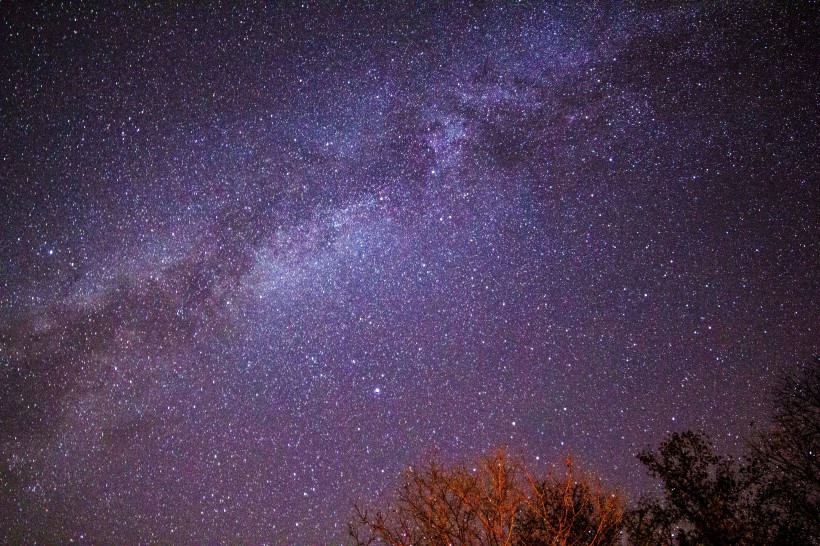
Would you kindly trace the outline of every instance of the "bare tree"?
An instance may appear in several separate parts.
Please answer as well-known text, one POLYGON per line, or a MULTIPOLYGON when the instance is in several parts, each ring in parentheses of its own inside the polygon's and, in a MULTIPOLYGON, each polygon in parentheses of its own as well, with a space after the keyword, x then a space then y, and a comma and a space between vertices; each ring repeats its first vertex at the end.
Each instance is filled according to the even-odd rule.
POLYGON ((519 524, 519 544, 537 546, 566 546, 579 544, 590 545, 614 545, 619 542, 624 512, 622 501, 616 493, 603 491, 600 481, 595 481, 588 479, 577 479, 574 474, 572 460, 568 459, 566 463, 567 469, 566 479, 561 479, 551 475, 539 482, 527 475, 531 493, 525 500, 526 506, 519 524))
POLYGON ((372 511, 357 506, 355 521, 349 525, 350 535, 357 545, 384 544, 394 546, 485 545, 489 546, 536 545, 607 545, 617 543, 623 512, 621 500, 617 495, 603 492, 599 484, 593 486, 589 481, 576 479, 569 463, 566 480, 550 476, 541 481, 535 479, 520 462, 514 461, 506 451, 498 450, 483 458, 472 470, 462 466, 447 467, 434 458, 425 464, 408 470, 398 491, 396 501, 389 507, 372 511))

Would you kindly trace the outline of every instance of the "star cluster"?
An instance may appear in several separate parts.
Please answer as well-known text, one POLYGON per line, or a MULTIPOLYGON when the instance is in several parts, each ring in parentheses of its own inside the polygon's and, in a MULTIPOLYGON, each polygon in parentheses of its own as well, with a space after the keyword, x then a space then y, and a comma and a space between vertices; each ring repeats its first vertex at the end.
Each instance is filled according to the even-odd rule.
POLYGON ((8 536, 25 542, 322 543, 342 541, 353 500, 374 500, 394 486, 403 469, 436 448, 454 461, 506 443, 544 470, 570 453, 630 493, 648 484, 634 454, 672 430, 703 429, 724 449, 736 449, 768 411, 767 387, 777 374, 818 354, 818 288, 817 68, 813 48, 817 9, 713 2, 627 5, 468 6, 385 3, 341 7, 323 3, 114 4, 103 9, 61 4, 4 6, 0 224, 0 518, 8 536))

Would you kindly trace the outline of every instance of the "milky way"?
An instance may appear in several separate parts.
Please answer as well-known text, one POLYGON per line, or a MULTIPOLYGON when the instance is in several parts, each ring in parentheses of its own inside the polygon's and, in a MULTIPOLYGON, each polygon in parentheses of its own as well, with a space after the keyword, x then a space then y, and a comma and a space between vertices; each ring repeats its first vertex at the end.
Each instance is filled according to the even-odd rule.
POLYGON ((774 377, 818 353, 818 230, 816 5, 779 10, 760 3, 683 3, 679 6, 423 7, 332 7, 322 4, 206 6, 187 5, 3 7, 0 239, 0 518, 4 542, 323 543, 342 540, 354 500, 374 501, 396 484, 403 469, 437 447, 448 460, 467 459, 504 443, 544 471, 569 454, 633 495, 649 484, 633 454, 673 430, 705 429, 721 449, 736 450, 768 412, 767 389, 774 377))

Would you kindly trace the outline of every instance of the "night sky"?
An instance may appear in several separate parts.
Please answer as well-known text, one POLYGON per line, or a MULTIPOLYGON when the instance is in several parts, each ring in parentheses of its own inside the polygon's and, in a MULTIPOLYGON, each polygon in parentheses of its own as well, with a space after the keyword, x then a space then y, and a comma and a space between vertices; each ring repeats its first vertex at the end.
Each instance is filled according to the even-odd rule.
POLYGON ((0 524, 0 540, 310 544, 342 540, 353 500, 373 501, 394 487, 405 468, 438 447, 447 460, 470 458, 506 443, 540 473, 570 454, 633 496, 651 484, 634 455, 672 430, 703 429, 730 453, 767 418, 771 381, 820 352, 818 325, 820 206, 817 169, 818 102, 817 5, 790 3, 789 12, 757 2, 540 6, 478 8, 396 3, 343 7, 324 3, 218 6, 105 2, 108 8, 2 2, 2 90, 0 138, 0 524))

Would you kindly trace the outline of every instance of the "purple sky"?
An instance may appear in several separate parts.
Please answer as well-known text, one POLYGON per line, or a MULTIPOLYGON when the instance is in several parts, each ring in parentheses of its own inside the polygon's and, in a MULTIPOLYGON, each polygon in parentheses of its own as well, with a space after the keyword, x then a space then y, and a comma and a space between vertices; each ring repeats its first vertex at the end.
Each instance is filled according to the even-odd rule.
POLYGON ((395 485, 403 469, 437 447, 450 460, 466 459, 505 443, 541 472, 570 455, 633 495, 651 484, 634 455, 672 430, 705 429, 723 450, 736 450, 768 412, 767 389, 777 374, 818 355, 818 230, 816 8, 773 8, 764 3, 683 2, 679 7, 510 7, 490 9, 416 7, 328 8, 326 3, 205 7, 125 6, 103 8, 3 5, 0 125, 0 494, 0 541, 314 544, 341 541, 353 499, 372 500, 395 485))

